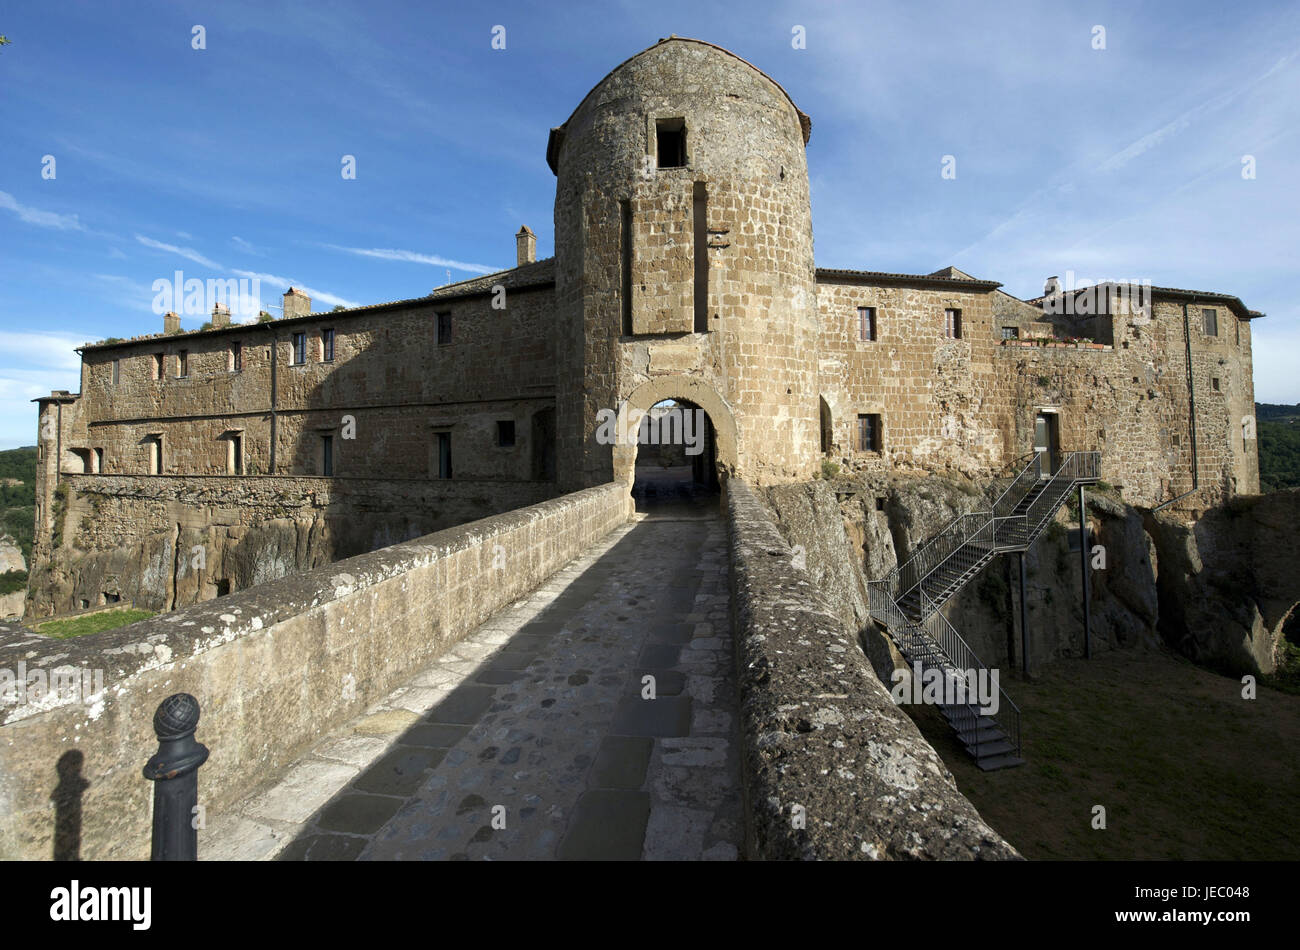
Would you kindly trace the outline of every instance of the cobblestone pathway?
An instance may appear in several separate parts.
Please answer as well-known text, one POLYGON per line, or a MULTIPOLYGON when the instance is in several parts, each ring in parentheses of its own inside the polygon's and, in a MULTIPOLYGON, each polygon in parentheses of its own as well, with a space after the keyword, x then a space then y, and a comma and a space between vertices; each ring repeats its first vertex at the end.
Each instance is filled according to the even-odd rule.
POLYGON ((324 740, 275 787, 245 805, 205 847, 205 857, 308 859, 736 859, 742 838, 734 669, 729 633, 725 529, 714 511, 666 507, 610 534, 525 599, 503 610, 347 729, 324 740))

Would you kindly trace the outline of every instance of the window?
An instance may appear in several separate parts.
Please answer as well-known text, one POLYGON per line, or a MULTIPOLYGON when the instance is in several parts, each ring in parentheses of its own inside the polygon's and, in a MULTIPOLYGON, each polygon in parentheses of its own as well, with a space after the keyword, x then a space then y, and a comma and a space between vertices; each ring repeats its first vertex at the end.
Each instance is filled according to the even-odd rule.
POLYGON ((104 449, 100 447, 94 449, 94 473, 104 473, 104 449))
POLYGON ((301 365, 306 363, 306 332, 298 332, 293 334, 292 339, 292 363, 295 365, 301 365))
POLYGON ((881 452, 881 433, 880 416, 876 414, 858 414, 858 450, 864 452, 881 452))
POLYGON ((229 438, 228 465, 228 474, 239 475, 243 474, 243 467, 242 434, 238 433, 232 433, 229 438))
POLYGON ((872 307, 857 307, 859 341, 873 341, 877 340, 876 315, 876 309, 872 307))
POLYGON ((232 372, 242 372, 242 344, 238 341, 230 343, 229 360, 229 367, 232 372))
POLYGON ((961 310, 949 308, 945 310, 945 337, 952 339, 960 339, 962 336, 962 329, 961 310))
POLYGON ((1019 328, 1015 326, 1003 326, 1001 329, 1001 338, 1004 340, 1014 340, 1019 339, 1019 328))
POLYGON ((452 314, 448 312, 436 314, 436 343, 439 345, 449 345, 452 341, 452 314))
POLYGON ((322 360, 326 362, 333 361, 335 344, 334 329, 326 329, 322 331, 321 339, 322 353, 322 360))
POLYGON ((511 447, 515 445, 515 424, 513 420, 504 420, 496 422, 497 430, 497 445, 500 447, 511 447))
POLYGON ((112 384, 117 385, 120 381, 120 359, 112 359, 111 378, 112 384))
POLYGON ((1217 314, 1216 309, 1203 309, 1202 313, 1203 321, 1203 329, 1206 336, 1218 336, 1217 321, 1217 314))
POLYGON ((177 374, 179 379, 188 376, 188 350, 180 350, 178 354, 178 361, 177 359, 178 369, 177 374))
POLYGON ((682 167, 686 166, 686 153, 684 119, 676 118, 673 119, 659 119, 656 123, 656 137, 658 168, 682 167))
POLYGON ((333 436, 328 434, 321 436, 321 474, 324 476, 333 476, 334 472, 333 445, 333 436))
POLYGON ((1216 392, 1221 391, 1220 381, 1220 377, 1213 377, 1211 381, 1212 383, 1212 389, 1216 392))
POLYGON ((451 432, 437 432, 436 437, 437 465, 437 478, 442 479, 452 479, 451 432))
POLYGON ((162 435, 153 435, 147 440, 147 444, 149 463, 148 472, 152 475, 158 475, 163 473, 162 435))
POLYGON ((165 358, 164 353, 159 352, 154 354, 153 361, 153 379, 158 380, 162 380, 164 373, 164 362, 165 358))

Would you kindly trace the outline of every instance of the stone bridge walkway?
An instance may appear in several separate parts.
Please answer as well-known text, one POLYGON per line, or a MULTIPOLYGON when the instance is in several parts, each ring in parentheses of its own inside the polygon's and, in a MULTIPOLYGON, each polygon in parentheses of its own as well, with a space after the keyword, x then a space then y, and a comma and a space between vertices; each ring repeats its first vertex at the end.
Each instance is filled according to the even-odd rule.
POLYGON ((206 859, 350 860, 355 859, 736 859, 742 842, 735 680, 729 629, 725 529, 715 510, 666 505, 609 535, 523 600, 502 611, 348 727, 324 739, 273 787, 224 816, 209 816, 209 830, 200 833, 200 855, 206 859), (653 699, 644 683, 653 676, 653 699))

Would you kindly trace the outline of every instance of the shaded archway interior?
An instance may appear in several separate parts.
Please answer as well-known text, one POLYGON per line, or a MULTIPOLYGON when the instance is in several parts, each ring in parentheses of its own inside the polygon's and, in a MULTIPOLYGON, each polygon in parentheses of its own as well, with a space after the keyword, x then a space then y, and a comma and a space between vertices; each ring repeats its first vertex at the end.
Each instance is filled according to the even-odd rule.
POLYGON ((674 502, 702 503, 717 495, 720 489, 717 459, 717 434, 708 413, 695 403, 681 399, 664 399, 650 408, 639 429, 634 466, 632 493, 639 511, 674 502))

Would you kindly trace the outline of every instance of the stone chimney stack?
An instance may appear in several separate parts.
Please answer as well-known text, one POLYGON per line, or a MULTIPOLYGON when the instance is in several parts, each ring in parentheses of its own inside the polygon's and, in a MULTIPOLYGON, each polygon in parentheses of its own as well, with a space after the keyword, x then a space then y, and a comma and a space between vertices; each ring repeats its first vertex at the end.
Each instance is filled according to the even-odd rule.
POLYGON ((1050 276, 1045 283, 1044 296, 1055 296, 1061 293, 1061 285, 1058 276, 1050 276))
POLYGON ((283 317, 286 318, 309 315, 311 311, 311 298, 300 290, 290 287, 283 297, 283 317))
POLYGON ((225 327, 230 325, 231 317, 229 308, 225 305, 219 302, 214 304, 214 308, 211 317, 211 323, 213 328, 225 327))
POLYGON ((536 237, 529 227, 524 225, 516 235, 517 251, 517 266, 534 263, 536 259, 536 237))
POLYGON ((170 311, 164 314, 164 334, 176 334, 180 332, 180 316, 176 313, 170 311))

